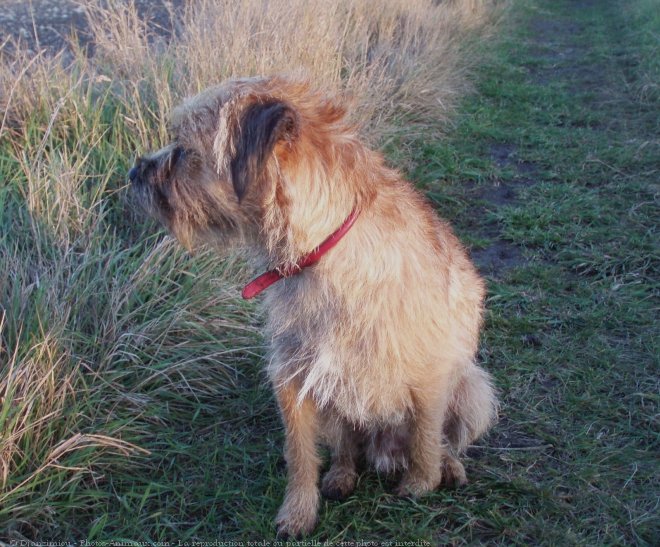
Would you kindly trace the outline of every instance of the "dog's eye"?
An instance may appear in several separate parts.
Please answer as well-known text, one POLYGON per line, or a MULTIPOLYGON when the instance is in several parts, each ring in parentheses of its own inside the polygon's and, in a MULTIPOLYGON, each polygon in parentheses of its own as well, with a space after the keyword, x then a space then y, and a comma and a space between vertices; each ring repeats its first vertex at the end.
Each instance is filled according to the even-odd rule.
POLYGON ((170 155, 168 167, 170 170, 181 160, 186 156, 186 152, 182 146, 176 146, 170 155))

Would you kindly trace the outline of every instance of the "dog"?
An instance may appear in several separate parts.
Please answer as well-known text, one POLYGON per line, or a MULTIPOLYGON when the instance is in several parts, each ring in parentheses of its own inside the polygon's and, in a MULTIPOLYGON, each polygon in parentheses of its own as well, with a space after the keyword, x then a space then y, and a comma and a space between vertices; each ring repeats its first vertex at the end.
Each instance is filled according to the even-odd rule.
POLYGON ((171 121, 172 143, 137 160, 128 175, 141 204, 189 249, 204 244, 246 251, 254 264, 270 269, 245 287, 242 295, 248 299, 261 293, 266 313, 266 338, 270 345, 267 369, 284 423, 288 485, 276 521, 278 536, 299 537, 314 529, 318 514, 320 458, 316 446, 322 442, 331 448, 331 463, 319 491, 330 499, 344 499, 355 489, 358 462, 363 456, 381 473, 401 473, 398 495, 418 497, 441 485, 462 485, 467 479, 459 457, 466 446, 487 431, 496 418, 497 403, 490 375, 474 362, 483 315, 484 284, 457 237, 419 193, 360 140, 340 101, 304 82, 283 77, 234 79, 189 98, 174 110, 171 121))

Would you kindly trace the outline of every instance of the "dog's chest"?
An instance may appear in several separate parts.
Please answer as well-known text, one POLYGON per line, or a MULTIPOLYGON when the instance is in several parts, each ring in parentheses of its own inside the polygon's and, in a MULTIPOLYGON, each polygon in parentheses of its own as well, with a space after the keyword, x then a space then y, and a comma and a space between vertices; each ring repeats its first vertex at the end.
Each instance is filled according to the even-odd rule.
POLYGON ((271 348, 269 374, 274 385, 293 380, 298 387, 300 401, 310 396, 320 408, 332 409, 348 420, 357 424, 390 423, 403 421, 407 417, 412 407, 410 368, 406 366, 405 352, 397 334, 387 329, 393 324, 385 318, 381 321, 365 311, 369 309, 368 303, 358 306, 348 306, 340 294, 334 294, 328 286, 313 276, 304 273, 273 288, 266 301, 271 348))
POLYGON ((320 408, 333 410, 349 421, 362 425, 377 423, 400 423, 405 419, 411 409, 411 395, 404 375, 395 363, 381 362, 356 348, 347 347, 345 343, 328 338, 317 345, 304 343, 299 336, 289 335, 276 340, 272 350, 269 372, 272 382, 295 381, 299 387, 299 401, 311 396, 320 408))

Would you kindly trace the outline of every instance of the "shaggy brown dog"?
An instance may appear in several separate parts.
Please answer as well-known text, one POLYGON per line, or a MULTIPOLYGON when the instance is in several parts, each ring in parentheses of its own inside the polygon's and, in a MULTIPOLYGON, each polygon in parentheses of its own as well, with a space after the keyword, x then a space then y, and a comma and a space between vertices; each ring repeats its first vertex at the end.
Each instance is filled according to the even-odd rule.
POLYGON ((321 491, 331 499, 348 496, 356 485, 356 462, 362 453, 381 472, 403 471, 398 494, 417 497, 445 483, 458 485, 467 481, 458 454, 492 424, 497 408, 489 375, 475 364, 485 286, 450 228, 399 174, 385 166, 381 155, 365 147, 345 120, 343 107, 304 83, 273 78, 234 80, 190 98, 173 112, 173 144, 140 159, 128 175, 148 209, 188 248, 208 241, 221 246, 240 245, 263 263, 278 267, 246 288, 249 297, 264 289, 270 356, 268 369, 286 429, 287 491, 276 521, 280 535, 300 535, 314 529, 319 502, 317 442, 325 442, 332 450, 331 467, 322 480, 321 491), (313 267, 305 258, 332 234, 331 241, 317 254, 313 267))

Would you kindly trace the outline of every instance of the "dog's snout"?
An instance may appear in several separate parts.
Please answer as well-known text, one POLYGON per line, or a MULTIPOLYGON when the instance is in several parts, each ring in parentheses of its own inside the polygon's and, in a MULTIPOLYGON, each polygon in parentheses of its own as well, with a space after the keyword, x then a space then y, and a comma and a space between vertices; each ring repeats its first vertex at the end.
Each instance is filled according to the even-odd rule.
POLYGON ((128 178, 131 182, 135 182, 136 179, 138 175, 138 170, 137 166, 133 166, 128 172, 128 178))
POLYGON ((139 180, 141 176, 144 176, 144 159, 141 157, 137 157, 134 164, 129 171, 127 175, 130 182, 135 184, 139 180))

